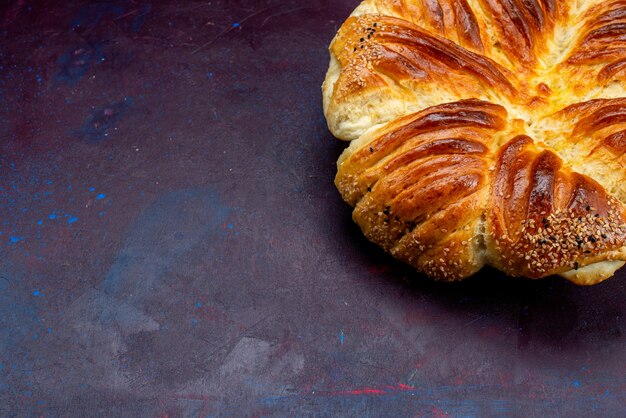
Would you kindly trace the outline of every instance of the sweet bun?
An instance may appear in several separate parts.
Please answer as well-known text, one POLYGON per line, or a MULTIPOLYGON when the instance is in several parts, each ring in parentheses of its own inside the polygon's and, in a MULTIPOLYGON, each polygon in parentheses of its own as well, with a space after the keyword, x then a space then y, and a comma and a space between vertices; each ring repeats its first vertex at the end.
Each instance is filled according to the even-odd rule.
POLYGON ((339 158, 335 183, 345 201, 354 207, 353 217, 368 239, 430 277, 441 280, 462 280, 489 264, 512 276, 538 278, 558 274, 579 285, 595 284, 613 275, 626 261, 626 87, 626 1, 506 0, 366 0, 356 9, 339 30, 330 47, 330 66, 322 88, 324 109, 330 131, 338 138, 352 142, 339 158))

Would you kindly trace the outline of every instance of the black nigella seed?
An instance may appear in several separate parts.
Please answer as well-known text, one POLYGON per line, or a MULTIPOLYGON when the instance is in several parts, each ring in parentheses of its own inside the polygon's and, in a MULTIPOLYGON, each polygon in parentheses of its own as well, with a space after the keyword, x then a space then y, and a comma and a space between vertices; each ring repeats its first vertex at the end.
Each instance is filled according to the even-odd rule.
POLYGON ((364 40, 363 36, 361 39, 360 37, 360 42, 363 42, 364 40))
POLYGON ((608 237, 604 234, 601 234, 601 236, 604 240, 605 239, 608 237))
POLYGON ((589 236, 589 240, 593 243, 597 242, 596 241, 595 237, 591 236, 589 236))
POLYGON ((377 25, 377 24, 375 21, 373 24, 373 27, 376 27, 377 25))
POLYGON ((579 266, 578 262, 575 262, 574 266, 575 270, 578 270, 579 266))
POLYGON ((588 206, 586 206, 586 210, 589 211, 591 210, 591 208, 588 204, 588 206))
POLYGON ((357 51, 357 49, 358 48, 354 47, 353 52, 357 51))
POLYGON ((369 150, 372 154, 374 151, 372 147, 370 147, 369 150))

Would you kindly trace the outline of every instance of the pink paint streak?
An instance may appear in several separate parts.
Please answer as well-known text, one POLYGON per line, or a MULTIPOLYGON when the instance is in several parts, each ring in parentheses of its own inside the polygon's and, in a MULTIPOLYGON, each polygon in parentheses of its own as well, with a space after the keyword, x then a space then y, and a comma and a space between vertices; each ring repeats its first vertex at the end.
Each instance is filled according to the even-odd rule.
POLYGON ((433 415, 434 418, 444 418, 449 416, 449 414, 441 409, 436 407, 432 407, 431 411, 433 415))
POLYGON ((355 389, 346 390, 338 391, 332 391, 328 392, 324 391, 320 391, 310 392, 312 394, 323 396, 356 396, 367 395, 378 396, 382 395, 415 390, 416 389, 412 386, 401 383, 395 386, 370 387, 366 387, 355 389))

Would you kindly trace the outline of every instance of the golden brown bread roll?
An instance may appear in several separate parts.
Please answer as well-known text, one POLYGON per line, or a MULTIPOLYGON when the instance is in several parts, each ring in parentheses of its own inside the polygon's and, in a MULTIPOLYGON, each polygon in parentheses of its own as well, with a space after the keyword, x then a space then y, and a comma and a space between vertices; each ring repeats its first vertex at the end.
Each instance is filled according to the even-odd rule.
POLYGON ((510 275, 536 278, 559 274, 577 284, 595 284, 613 275, 626 261, 626 0, 365 0, 340 28, 330 47, 331 62, 323 87, 324 110, 330 129, 337 138, 352 141, 339 159, 335 182, 345 201, 354 207, 353 218, 367 237, 385 250, 435 279, 456 280, 468 277, 489 264, 510 275))

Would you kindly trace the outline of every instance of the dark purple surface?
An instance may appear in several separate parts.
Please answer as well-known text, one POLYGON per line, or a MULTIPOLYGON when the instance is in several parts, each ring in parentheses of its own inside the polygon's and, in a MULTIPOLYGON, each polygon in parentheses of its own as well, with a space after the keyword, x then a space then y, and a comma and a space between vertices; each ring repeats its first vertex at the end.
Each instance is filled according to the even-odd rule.
POLYGON ((14 0, 0 10, 0 416, 334 416, 623 416, 626 391, 624 272, 604 284, 582 289, 557 278, 534 282, 507 278, 490 269, 462 284, 434 284, 389 258, 363 238, 333 185, 336 158, 345 145, 328 134, 321 108, 320 86, 327 66, 329 40, 358 1, 66 2, 14 0))

